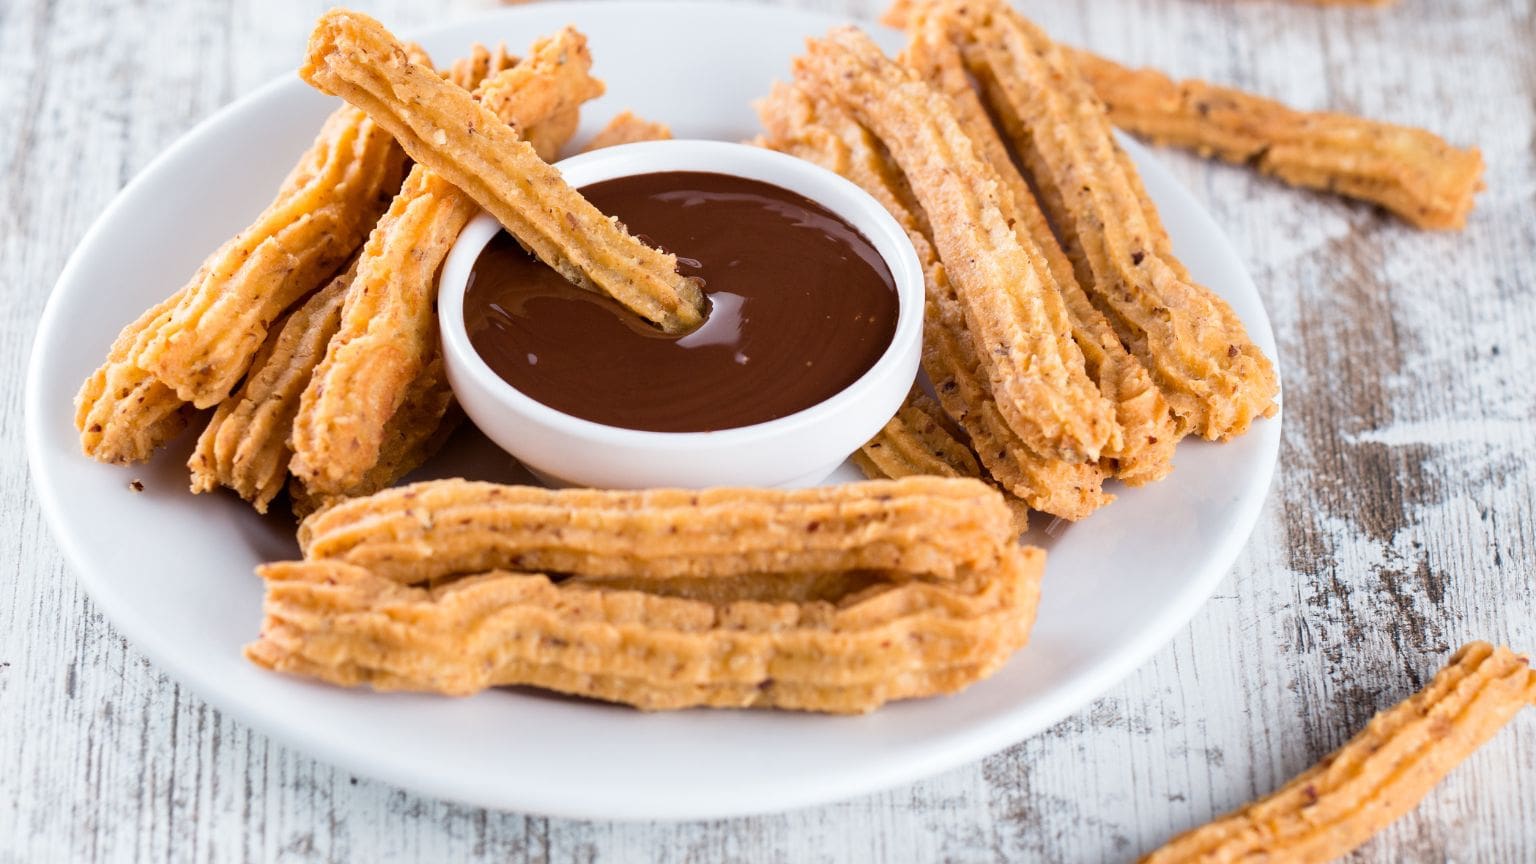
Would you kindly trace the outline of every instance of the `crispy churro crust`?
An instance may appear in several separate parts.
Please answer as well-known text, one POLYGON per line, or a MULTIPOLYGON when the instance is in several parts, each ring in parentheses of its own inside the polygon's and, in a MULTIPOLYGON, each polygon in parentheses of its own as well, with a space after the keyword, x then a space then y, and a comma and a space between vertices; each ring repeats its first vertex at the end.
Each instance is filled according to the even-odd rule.
MULTIPOLYGON (((292 470, 311 494, 335 496, 359 486, 378 460, 388 422, 400 409, 410 385, 421 373, 438 343, 434 310, 437 272, 465 225, 479 212, 479 204, 431 169, 418 163, 367 241, 346 300, 340 326, 303 395, 292 433, 292 470)), ((536 129, 602 93, 602 84, 590 76, 591 57, 584 36, 570 28, 535 44, 526 61, 508 70, 498 70, 478 88, 477 96, 516 129, 536 129)))
POLYGON ((288 485, 292 510, 301 520, 320 509, 346 499, 370 495, 393 484, 422 465, 438 451, 464 420, 464 415, 454 398, 439 349, 434 346, 434 354, 418 377, 408 385, 403 403, 384 428, 377 458, 357 483, 338 493, 322 493, 309 489, 299 477, 292 477, 288 485))
POLYGON ((1455 229, 1463 227, 1481 188, 1484 162, 1477 148, 1459 149, 1426 130, 1378 122, 1340 113, 1298 111, 1257 95, 1196 80, 1176 81, 1153 69, 1129 69, 1085 51, 1069 51, 1071 58, 1104 102, 1115 125, 1161 144, 1184 147, 1237 164, 1249 165, 1292 185, 1332 192, 1378 204, 1422 229, 1455 229))
POLYGON ((1144 364, 1185 429, 1217 441, 1243 433, 1255 418, 1273 414, 1278 387, 1272 364, 1249 339, 1240 321, 1222 299, 1190 280, 1172 255, 1129 161, 1114 140, 1104 108, 1058 45, 1004 3, 987 0, 945 3, 928 13, 942 17, 964 50, 969 67, 982 82, 994 114, 1002 121, 1073 261, 1081 284, 1130 350, 1144 364))
POLYGON ((1067 310, 1075 342, 1083 354, 1085 370, 1114 408, 1120 434, 1102 454, 1107 471, 1128 485, 1137 486, 1163 478, 1171 471, 1173 453, 1180 436, 1165 398, 1153 383, 1145 367, 1125 349, 1109 322, 1091 303, 1023 176, 1019 172, 971 82, 958 46, 948 36, 942 20, 926 20, 921 16, 911 19, 911 39, 900 60, 951 100, 957 121, 976 147, 978 157, 990 165, 1011 195, 999 196, 1005 218, 1038 248, 1053 276, 1067 310))
POLYGON ((76 398, 76 425, 81 434, 81 446, 85 454, 102 462, 124 464, 148 460, 155 450, 182 432, 189 423, 190 407, 169 388, 133 361, 149 336, 180 302, 183 292, 179 292, 145 312, 122 330, 110 349, 106 361, 84 383, 76 398))
POLYGON ((247 370, 271 323, 290 305, 325 282, 358 247, 400 186, 406 158, 387 132, 354 107, 342 107, 329 118, 307 156, 297 166, 274 201, 253 224, 215 253, 133 360, 197 407, 212 407, 227 396, 247 370))
POLYGON ((1536 676, 1527 659, 1503 648, 1476 641, 1463 647, 1423 690, 1398 705, 1378 714, 1355 738, 1273 794, 1219 820, 1186 833, 1141 860, 1146 864, 1246 861, 1326 862, 1343 856, 1412 808, 1453 768, 1494 735, 1524 707, 1536 700, 1536 676))
POLYGON ((389 129, 414 160, 433 169, 492 213, 531 251, 579 286, 605 293, 668 332, 684 331, 702 321, 704 309, 699 285, 676 272, 676 256, 647 247, 581 197, 518 134, 499 120, 490 106, 477 104, 469 95, 411 62, 398 42, 376 21, 358 13, 335 9, 321 17, 311 38, 308 57, 299 74, 313 86, 346 99, 389 129))
MULTIPOLYGON (((898 479, 911 476, 965 477, 988 480, 970 448, 960 440, 961 430, 951 428, 952 422, 933 399, 915 388, 898 411, 875 436, 850 457, 868 479, 898 479)), ((1021 499, 1002 489, 1005 500, 1014 516, 1014 529, 1019 535, 1027 531, 1029 506, 1021 499)))
POLYGON ((933 241, 958 296, 999 409, 1015 432, 1041 454, 1073 461, 1096 461, 1118 431, 1111 407, 1088 378, 1055 282, 1041 255, 1003 218, 1002 201, 1010 196, 964 134, 947 99, 887 58, 867 36, 853 28, 838 28, 825 39, 811 42, 807 54, 795 61, 795 80, 809 95, 840 106, 880 139, 904 174, 930 222, 933 241))
POLYGON ((576 580, 557 585, 542 575, 492 573, 458 580, 440 589, 407 588, 351 565, 323 560, 266 565, 259 570, 268 583, 261 638, 247 648, 247 656, 258 665, 346 686, 367 685, 380 690, 420 690, 465 696, 492 686, 529 685, 656 710, 692 707, 769 707, 838 713, 867 712, 888 701, 952 693, 994 672, 1025 642, 1034 616, 1043 557, 1041 550, 1013 548, 991 570, 946 581, 882 581, 832 601, 784 602, 737 600, 717 603, 593 585, 576 580))
POLYGON ((626 110, 616 116, 597 133, 581 148, 581 153, 589 152, 607 147, 644 141, 667 140, 673 137, 671 130, 666 124, 643 119, 626 110))
POLYGON ((766 134, 765 144, 820 165, 846 177, 876 198, 904 227, 925 270, 926 296, 923 366, 946 413, 962 427, 980 461, 995 482, 1036 510, 1069 519, 1080 519, 1114 498, 1102 491, 1104 476, 1098 464, 1048 459, 1035 452, 1011 430, 998 409, 946 271, 928 238, 930 227, 899 169, 888 161, 879 142, 838 107, 813 100, 795 87, 780 84, 757 106, 766 134))
POLYGON ((277 323, 253 361, 249 373, 237 392, 220 404, 201 436, 188 463, 193 493, 210 492, 222 485, 229 488, 251 503, 258 512, 266 513, 270 502, 284 487, 291 455, 288 440, 301 395, 340 324, 343 303, 356 270, 351 267, 277 323))
POLYGON ((607 491, 572 489, 558 490, 453 480, 419 483, 340 503, 306 519, 298 535, 306 559, 341 559, 403 584, 499 569, 656 578, 871 569, 950 576, 963 567, 988 568, 1014 539, 1010 512, 996 491, 975 480, 927 477, 786 491, 758 489, 607 491))

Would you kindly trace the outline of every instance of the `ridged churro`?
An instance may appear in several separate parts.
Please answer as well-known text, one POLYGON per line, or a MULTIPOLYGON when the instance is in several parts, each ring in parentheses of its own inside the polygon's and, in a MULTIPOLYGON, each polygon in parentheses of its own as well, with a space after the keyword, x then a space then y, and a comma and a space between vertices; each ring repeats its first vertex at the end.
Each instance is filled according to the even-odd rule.
POLYGON ((1415 806, 1448 772, 1493 736, 1524 707, 1536 701, 1536 676, 1526 658, 1482 642, 1466 644, 1425 688, 1402 703, 1376 715, 1356 737, 1273 794, 1219 820, 1186 833, 1142 859, 1143 864, 1246 861, 1325 862, 1342 857, 1415 806))
MULTIPOLYGON (((952 421, 932 398, 914 388, 898 411, 877 434, 852 455, 851 459, 869 479, 898 479, 911 476, 963 477, 989 479, 966 444, 960 440, 961 430, 951 428, 952 421)), ((1027 531, 1029 506, 1023 500, 1003 490, 1004 498, 1014 516, 1014 531, 1021 534, 1027 531)))
POLYGON ((247 656, 259 665, 346 686, 367 685, 379 690, 420 690, 465 696, 492 686, 529 685, 656 710, 692 707, 767 707, 839 713, 864 713, 892 700, 952 693, 994 672, 1025 642, 1034 617, 1043 552, 1013 547, 988 571, 963 573, 951 581, 887 579, 833 601, 787 602, 736 601, 716 603, 596 586, 575 579, 558 585, 542 575, 493 573, 465 578, 433 590, 405 587, 358 567, 328 560, 264 565, 259 571, 267 582, 266 617, 259 640, 247 647, 247 656))
POLYGON ((453 480, 418 483, 343 502, 311 517, 300 526, 299 539, 306 558, 340 560, 363 566, 383 577, 406 583, 498 569, 636 577, 735 576, 751 573, 876 569, 949 576, 961 567, 987 568, 1014 539, 1011 514, 996 491, 974 480, 918 477, 798 490, 742 489, 611 491, 572 489, 558 490, 453 480))
POLYGON ((764 143, 843 175, 875 197, 903 225, 925 271, 926 292, 923 366, 947 415, 963 428, 977 457, 995 482, 1036 510, 1069 519, 1080 519, 1113 499, 1102 491, 1104 475, 1096 463, 1047 459, 1032 449, 1013 432, 996 407, 991 390, 946 271, 929 240, 929 223, 898 168, 890 163, 878 141, 838 107, 815 101, 794 87, 780 84, 757 107, 767 135, 764 143))
POLYGON ((384 428, 377 457, 356 483, 340 492, 318 492, 307 487, 299 477, 292 477, 288 486, 294 514, 302 519, 321 508, 345 499, 370 495, 393 484, 422 465, 436 453, 463 421, 464 415, 454 398, 439 347, 435 345, 431 358, 415 380, 408 384, 403 402, 384 428))
POLYGON ((470 54, 455 61, 446 77, 451 82, 463 89, 473 91, 487 79, 503 70, 511 68, 520 62, 518 58, 508 53, 504 43, 499 44, 494 51, 479 43, 475 43, 471 48, 470 54))
POLYGON ((167 319, 182 297, 181 291, 145 312, 122 330, 110 348, 107 359, 84 383, 76 398, 76 425, 81 434, 81 447, 86 455, 103 462, 118 464, 145 461, 160 447, 182 432, 188 426, 190 407, 174 391, 135 363, 133 359, 156 327, 167 319))
POLYGON ((492 213, 532 252, 578 286, 605 293, 669 333, 687 330, 701 321, 705 310, 699 285, 676 272, 676 256, 647 247, 586 201, 491 109, 410 61, 401 45, 376 21, 358 13, 335 9, 321 17, 311 38, 308 55, 300 75, 315 87, 349 100, 390 131, 413 159, 437 172, 492 213))
POLYGON ((355 273, 355 264, 274 325, 267 340, 254 359, 246 379, 237 392, 221 403, 200 437, 188 463, 193 493, 210 492, 222 485, 229 488, 251 503, 258 512, 266 513, 270 502, 284 487, 292 454, 288 441, 301 396, 333 335, 340 326, 343 304, 355 273))
POLYGON ((1009 195, 962 131, 946 98, 883 55, 870 38, 852 27, 834 29, 824 40, 811 42, 807 54, 795 61, 795 80, 809 95, 841 106, 880 139, 905 175, 932 228, 932 239, 959 299, 999 410, 1015 432, 1041 454, 1071 461, 1096 461, 1118 432, 1111 407, 1087 376, 1058 289, 1038 249, 1029 248, 1003 217, 1000 201, 1009 195))
MULTIPOLYGON (((292 470, 310 493, 332 497, 359 486, 378 459, 387 426, 436 347, 435 282, 439 267, 464 227, 481 209, 475 201, 427 166, 417 164, 367 241, 343 310, 341 324, 303 396, 292 434, 292 470)), ((602 84, 590 76, 591 57, 584 36, 570 28, 535 44, 525 61, 482 82, 476 96, 514 129, 534 129, 576 109, 583 102, 602 94, 602 84)))
POLYGON ((1108 321, 1083 292, 1075 272, 1026 181, 1019 172, 971 82, 958 46, 949 38, 943 21, 918 16, 911 23, 911 40, 899 59, 951 100, 958 123, 975 146, 978 157, 991 166, 1010 194, 998 197, 1005 219, 1037 247, 1049 268, 1066 307, 1074 339, 1082 353, 1087 374, 1114 407, 1119 439, 1101 453, 1108 471, 1127 485, 1135 486, 1160 479, 1171 471, 1173 454, 1179 435, 1165 398, 1152 382, 1144 366, 1126 350, 1108 321))
POLYGON ((354 107, 341 107, 329 118, 311 150, 286 181, 276 200, 247 228, 217 252, 133 360, 197 407, 211 407, 225 398, 244 375, 272 324, 291 304, 326 282, 362 242, 397 190, 404 174, 405 156, 386 131, 354 107))
POLYGON ((1211 291, 1189 280, 1170 252, 1135 178, 1135 170, 1116 143, 1103 107, 1069 59, 1045 34, 1004 3, 991 0, 945 3, 926 13, 941 17, 961 44, 969 66, 983 84, 994 114, 1001 120, 1075 266, 1082 286, 1114 326, 1122 341, 1145 366, 1185 429, 1217 441, 1243 433, 1255 418, 1273 414, 1278 387, 1271 361, 1253 344, 1231 308, 1211 291))
POLYGON ((1237 164, 1248 165, 1292 185, 1327 191, 1377 204, 1422 229, 1463 228, 1482 184, 1484 162, 1477 148, 1459 149, 1426 130, 1384 123, 1340 113, 1299 111, 1254 94, 1193 79, 1177 81, 1153 69, 1128 69, 1102 57, 1078 50, 1068 53, 1108 109, 1110 121, 1121 128, 1158 143, 1190 149, 1237 164))
POLYGON ((581 153, 589 152, 607 147, 644 141, 667 140, 673 137, 670 128, 665 124, 643 119, 626 110, 617 115, 597 133, 581 148, 581 153))

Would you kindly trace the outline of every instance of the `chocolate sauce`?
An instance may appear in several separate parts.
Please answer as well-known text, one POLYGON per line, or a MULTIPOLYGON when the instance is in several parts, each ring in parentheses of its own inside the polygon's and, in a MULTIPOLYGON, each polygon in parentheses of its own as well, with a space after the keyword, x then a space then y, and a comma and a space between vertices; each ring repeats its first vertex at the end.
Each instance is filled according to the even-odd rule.
POLYGON ((899 302, 890 271, 868 240, 842 219, 804 196, 766 183, 713 173, 667 172, 621 178, 589 185, 581 191, 603 212, 615 216, 643 241, 679 254, 679 272, 702 279, 711 307, 706 323, 682 337, 666 336, 610 299, 575 287, 526 252, 505 232, 494 238, 477 259, 463 303, 471 343, 492 369, 523 394, 565 413, 612 426, 670 432, 721 430, 765 422, 813 406, 847 387, 873 366, 893 340, 899 302))

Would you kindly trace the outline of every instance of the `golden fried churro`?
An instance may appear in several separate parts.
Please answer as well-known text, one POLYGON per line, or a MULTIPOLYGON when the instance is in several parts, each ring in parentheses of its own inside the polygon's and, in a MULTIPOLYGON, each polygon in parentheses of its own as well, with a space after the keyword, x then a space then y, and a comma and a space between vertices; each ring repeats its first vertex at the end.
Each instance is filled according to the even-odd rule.
POLYGON ((339 493, 323 493, 312 490, 298 477, 291 478, 289 490, 293 513, 302 519, 321 508, 345 499, 369 495, 387 487, 421 466, 439 450, 464 419, 463 413, 454 399, 439 348, 434 346, 433 356, 419 375, 407 388, 402 404, 384 427, 377 457, 358 482, 339 493))
POLYGON ((414 160, 433 169, 492 213, 531 251, 578 286, 606 293, 667 332, 678 332, 697 325, 705 314, 699 285, 676 272, 676 256, 647 247, 593 207, 511 129, 498 119, 493 109, 409 61, 399 43, 377 21, 357 13, 334 9, 322 17, 311 37, 309 52, 300 76, 319 89, 344 97, 390 130, 414 160))
MULTIPOLYGON (((902 406, 880 432, 851 456, 852 460, 869 479, 894 479, 922 475, 987 479, 972 452, 957 436, 960 430, 950 428, 951 422, 934 399, 914 389, 902 406)), ((1028 505, 1016 496, 1003 490, 1005 500, 1013 514, 1015 532, 1021 534, 1028 530, 1028 505)))
POLYGON ((766 572, 834 571, 873 568, 948 576, 961 566, 990 567, 1004 546, 1012 545, 1011 515, 996 492, 978 481, 927 477, 796 490, 744 489, 613 491, 559 490, 448 480, 420 483, 341 503, 304 521, 298 536, 306 558, 340 560, 366 567, 385 578, 408 583, 497 569, 644 577, 729 576, 766 572))
POLYGON ((267 340, 254 359, 246 379, 237 392, 221 403, 201 436, 188 463, 193 493, 209 492, 221 485, 234 490, 263 514, 284 485, 291 455, 288 440, 298 408, 300 397, 325 352, 326 345, 339 328, 343 304, 355 273, 355 264, 274 326, 267 340))
POLYGON ((1326 862, 1345 855, 1415 806, 1448 772, 1493 736, 1524 707, 1536 700, 1536 676, 1526 658, 1482 642, 1466 644, 1423 690, 1398 705, 1377 714, 1355 738, 1273 794, 1219 820, 1186 833, 1141 860, 1146 864, 1246 861, 1326 862))
POLYGON ((1144 366, 1127 351, 1102 313, 1097 310, 1079 285, 1075 273, 1024 178, 1020 174, 972 84, 958 46, 948 37, 943 20, 912 17, 912 37, 900 60, 950 99, 958 123, 976 147, 978 157, 990 165, 1010 194, 999 197, 1005 219, 1039 249, 1054 278, 1071 322, 1073 337, 1082 353, 1086 372, 1115 409, 1115 418, 1120 427, 1119 439, 1102 453, 1110 472, 1131 487, 1160 479, 1171 471, 1173 452, 1180 436, 1165 398, 1152 382, 1144 366))
POLYGON ((1426 130, 1384 123, 1339 113, 1298 111, 1257 95, 1196 80, 1176 81, 1153 69, 1129 69, 1085 51, 1069 51, 1071 58, 1104 102, 1115 125, 1158 143, 1181 147, 1238 164, 1247 164, 1292 185, 1332 192, 1378 204, 1422 229, 1463 228, 1482 184, 1484 163, 1477 148, 1459 149, 1426 130))
POLYGON ((148 460, 155 450, 179 434, 188 424, 189 406, 171 389, 133 362, 146 339, 180 302, 183 292, 179 292, 145 312, 122 330, 111 347, 106 361, 84 383, 76 398, 76 425, 81 434, 81 447, 86 455, 103 462, 122 464, 148 460))
MULTIPOLYGON (((387 426, 438 343, 434 311, 437 270, 466 224, 479 212, 479 204, 431 169, 418 163, 367 241, 344 307, 341 324, 304 394, 292 434, 293 470, 310 493, 329 497, 359 487, 379 456, 387 426)), ((491 105, 500 119, 519 129, 535 129, 602 93, 602 84, 590 76, 591 59, 584 36, 570 28, 535 44, 527 60, 486 80, 476 92, 483 103, 491 105)))
POLYGON ((447 75, 448 80, 465 90, 474 91, 488 78, 519 63, 518 58, 507 53, 505 43, 499 44, 493 52, 482 44, 477 43, 472 46, 469 56, 457 59, 447 75))
POLYGON ((644 141, 667 140, 673 137, 670 128, 665 124, 643 119, 626 110, 616 116, 584 145, 581 152, 589 152, 611 146, 644 141))
POLYGON ((964 429, 978 458, 996 483, 1035 509, 1068 519, 1079 519, 1113 499, 1101 491, 1104 475, 1097 464, 1048 459, 1035 452, 1011 430, 994 403, 993 395, 946 272, 928 238, 929 225, 899 169, 890 163, 875 137, 835 106, 812 100, 799 89, 780 84, 758 105, 758 112, 767 134, 766 144, 844 175, 880 201, 905 229, 925 270, 926 298, 923 366, 946 413, 964 429))
POLYGON ((133 360, 175 390, 179 397, 200 407, 210 407, 226 397, 247 370, 270 325, 290 305, 326 281, 363 240, 399 187, 406 157, 385 130, 356 108, 342 107, 329 118, 309 153, 287 179, 276 200, 248 227, 207 261, 200 279, 186 289, 178 303, 133 360))
POLYGON ((930 13, 943 18, 963 48, 969 66, 982 82, 992 108, 1012 138, 1016 152, 1042 194, 1040 200, 1060 233, 1083 286, 1133 354, 1145 365, 1184 428, 1216 441, 1243 433, 1254 418, 1274 413, 1277 384, 1272 364, 1249 339, 1240 321, 1222 299, 1188 279, 1167 248, 1131 165, 1114 140, 1102 106, 1061 49, 1005 3, 977 0, 965 3, 946 3, 930 13))
POLYGON ((810 95, 841 106, 880 139, 904 174, 930 222, 933 242, 959 298, 997 405, 1011 428, 1040 453, 1073 461, 1095 461, 1118 432, 1111 407, 1088 378, 1057 287, 1040 253, 1006 222, 999 205, 1010 193, 976 154, 945 98, 886 57, 868 37, 854 28, 837 28, 824 40, 811 42, 807 55, 795 61, 795 78, 810 95))
POLYGON ((840 713, 866 712, 888 701, 952 693, 993 673, 1025 642, 1034 617, 1043 552, 1012 547, 990 571, 964 573, 952 581, 884 580, 833 601, 785 602, 735 601, 716 603, 585 584, 579 579, 556 585, 545 576, 498 572, 466 578, 434 590, 405 587, 355 566, 326 560, 265 565, 259 572, 267 580, 266 616, 259 640, 247 647, 247 658, 264 667, 344 685, 465 695, 493 686, 529 685, 656 710, 692 707, 767 707, 840 713))

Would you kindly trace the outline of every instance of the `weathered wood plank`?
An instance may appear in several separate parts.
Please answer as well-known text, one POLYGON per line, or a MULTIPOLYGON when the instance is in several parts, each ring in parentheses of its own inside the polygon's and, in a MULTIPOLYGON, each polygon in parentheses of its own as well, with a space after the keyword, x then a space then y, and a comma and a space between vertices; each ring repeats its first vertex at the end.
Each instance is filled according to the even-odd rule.
MULTIPOLYGON (((23 0, 0 5, 0 307, 0 561, 0 861, 502 860, 569 861, 1123 860, 1277 785, 1347 738, 1375 710, 1408 694, 1463 640, 1486 637, 1536 649, 1535 423, 1536 241, 1536 9, 1526 0, 1417 0, 1389 10, 1313 9, 1279 1, 1103 0, 1082 4, 1026 3, 1055 33, 1120 59, 1249 87, 1302 106, 1339 108, 1431 127, 1455 141, 1484 147, 1491 186, 1463 234, 1422 235, 1370 210, 1169 152, 1166 160, 1231 234, 1265 296, 1280 339, 1288 414, 1280 475, 1258 531, 1218 596, 1152 661, 1079 715, 1004 753, 913 786, 809 811, 716 823, 657 826, 566 822, 458 807, 361 780, 265 740, 188 695, 112 631, 65 571, 31 495, 21 447, 21 378, 37 314, 71 247, 119 188, 152 157, 212 110, 292 67, 310 23, 327 2, 23 0)), ((1512 861, 1536 858, 1536 722, 1527 716, 1457 772, 1420 809, 1356 855, 1359 861, 1512 861)), ((360 4, 403 29, 443 17, 437 5, 386 0, 360 4)), ((802 1, 790 5, 873 14, 879 0, 802 1)), ((490 4, 469 0, 443 5, 464 12, 490 4)))

